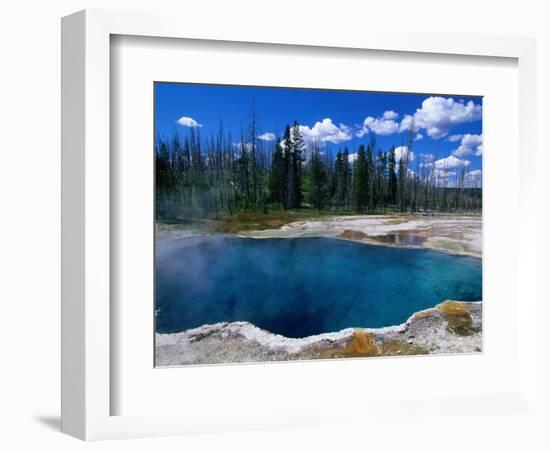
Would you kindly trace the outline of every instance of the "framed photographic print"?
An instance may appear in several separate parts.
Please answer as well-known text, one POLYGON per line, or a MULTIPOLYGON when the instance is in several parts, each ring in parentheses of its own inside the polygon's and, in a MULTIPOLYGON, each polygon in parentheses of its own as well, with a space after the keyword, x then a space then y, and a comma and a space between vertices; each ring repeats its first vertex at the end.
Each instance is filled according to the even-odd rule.
POLYGON ((62 431, 87 440, 286 427, 400 421, 395 405, 405 405, 407 416, 431 420, 475 414, 488 418, 505 411, 528 415, 536 395, 536 317, 534 215, 531 172, 535 161, 525 149, 534 149, 534 43, 528 39, 371 30, 359 36, 341 26, 330 36, 315 27, 285 31, 267 21, 221 25, 213 31, 171 15, 86 11, 63 18, 62 298, 62 431))

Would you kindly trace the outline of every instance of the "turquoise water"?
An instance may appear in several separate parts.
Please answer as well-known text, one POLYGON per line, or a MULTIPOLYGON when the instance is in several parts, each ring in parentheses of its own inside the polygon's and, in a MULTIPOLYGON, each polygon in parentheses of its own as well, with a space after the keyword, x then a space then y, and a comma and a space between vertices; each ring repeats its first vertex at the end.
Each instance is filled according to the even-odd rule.
POLYGON ((325 238, 260 239, 230 237, 209 237, 174 241, 158 246, 156 257, 156 330, 162 333, 178 332, 203 325, 226 321, 248 321, 263 329, 290 337, 301 337, 353 327, 380 327, 402 323, 417 311, 431 307, 446 299, 463 300, 482 300, 482 268, 480 258, 451 255, 431 250, 383 247, 325 238))

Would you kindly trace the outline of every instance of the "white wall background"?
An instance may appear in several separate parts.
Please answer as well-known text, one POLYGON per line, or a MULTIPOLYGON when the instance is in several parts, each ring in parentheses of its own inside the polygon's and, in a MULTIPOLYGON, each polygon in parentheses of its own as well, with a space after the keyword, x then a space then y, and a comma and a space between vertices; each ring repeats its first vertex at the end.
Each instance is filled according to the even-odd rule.
MULTIPOLYGON (((147 11, 182 11, 192 20, 203 20, 206 27, 212 14, 230 20, 236 15, 266 17, 281 23, 281 33, 287 27, 321 26, 331 33, 341 26, 350 27, 361 33, 361 29, 384 26, 406 30, 444 31, 537 37, 538 41, 538 121, 540 206, 550 208, 543 191, 548 192, 545 167, 550 164, 546 135, 549 125, 550 39, 549 16, 543 1, 527 0, 513 2, 468 0, 445 2, 440 0, 353 1, 349 0, 306 2, 279 0, 248 2, 244 0, 191 2, 163 0, 57 0, 51 1, 13 0, 0 8, 0 194, 2 213, 0 220, 0 299, 3 307, 0 316, 0 424, 0 447, 8 449, 29 448, 81 449, 85 444, 59 433, 60 285, 60 17, 83 8, 125 9, 147 11)), ((384 442, 371 442, 368 424, 362 429, 341 428, 288 430, 237 434, 94 443, 94 448, 149 448, 156 445, 171 448, 341 448, 345 446, 391 448, 401 446, 411 448, 550 448, 547 428, 550 418, 504 415, 484 420, 483 428, 473 419, 442 420, 437 423, 424 424, 413 419, 388 428, 384 442)), ((549 245, 541 239, 538 268, 541 279, 548 275, 550 266, 542 254, 548 255, 549 245)), ((541 350, 541 365, 548 386, 550 353, 547 346, 541 350)), ((540 214, 540 232, 550 228, 547 214, 540 214)), ((550 405, 549 390, 545 387, 544 400, 550 405)))

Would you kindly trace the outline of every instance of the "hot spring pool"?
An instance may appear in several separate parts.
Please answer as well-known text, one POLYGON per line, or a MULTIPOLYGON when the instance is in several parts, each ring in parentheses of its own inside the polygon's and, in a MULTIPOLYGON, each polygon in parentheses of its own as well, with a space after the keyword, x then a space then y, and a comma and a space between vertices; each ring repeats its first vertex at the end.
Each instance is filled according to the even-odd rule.
POLYGON ((156 253, 156 330, 160 333, 172 333, 219 322, 246 321, 266 330, 289 337, 302 337, 354 327, 379 327, 400 324, 417 311, 431 307, 447 299, 479 301, 482 297, 482 267, 480 258, 452 255, 432 250, 384 247, 326 238, 257 239, 234 237, 208 237, 184 239, 158 245, 156 253))

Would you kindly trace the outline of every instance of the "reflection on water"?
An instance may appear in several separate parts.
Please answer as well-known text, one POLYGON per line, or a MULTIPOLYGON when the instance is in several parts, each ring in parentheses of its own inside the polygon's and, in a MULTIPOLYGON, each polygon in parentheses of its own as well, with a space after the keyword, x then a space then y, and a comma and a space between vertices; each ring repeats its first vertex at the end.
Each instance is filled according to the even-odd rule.
POLYGON ((421 246, 428 237, 428 232, 418 231, 403 230, 401 231, 396 231, 385 235, 377 236, 372 236, 372 239, 381 242, 388 244, 400 245, 407 246, 421 246))

